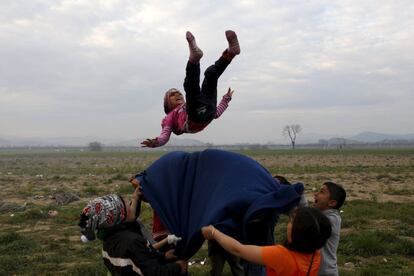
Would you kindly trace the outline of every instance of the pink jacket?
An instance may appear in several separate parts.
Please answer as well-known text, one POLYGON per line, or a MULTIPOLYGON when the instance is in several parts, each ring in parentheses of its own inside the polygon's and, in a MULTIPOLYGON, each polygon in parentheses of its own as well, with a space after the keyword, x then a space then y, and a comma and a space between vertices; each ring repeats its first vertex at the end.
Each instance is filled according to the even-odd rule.
MULTIPOLYGON (((170 136, 172 132, 177 135, 180 135, 184 133, 196 133, 204 129, 209 123, 203 124, 199 124, 192 122, 188 120, 188 115, 186 111, 186 105, 182 104, 171 111, 165 116, 161 124, 162 128, 161 134, 156 138, 156 143, 155 147, 161 146, 165 144, 169 141, 170 136)), ((227 95, 224 95, 216 110, 215 119, 219 118, 224 112, 226 110, 231 99, 231 97, 227 95)))

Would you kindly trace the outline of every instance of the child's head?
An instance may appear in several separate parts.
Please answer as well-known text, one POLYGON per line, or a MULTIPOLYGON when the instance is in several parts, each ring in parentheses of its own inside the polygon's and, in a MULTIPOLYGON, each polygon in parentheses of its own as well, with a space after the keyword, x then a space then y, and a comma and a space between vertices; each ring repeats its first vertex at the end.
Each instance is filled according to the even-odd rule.
POLYGON ((95 231, 99 229, 103 229, 110 228, 120 223, 133 220, 134 218, 131 217, 132 212, 128 202, 125 202, 123 198, 116 194, 112 194, 96 198, 88 202, 86 206, 83 210, 80 216, 80 220, 78 225, 81 227, 81 233, 89 240, 95 240, 95 231))
POLYGON ((310 253, 324 246, 325 243, 331 235, 331 225, 329 220, 319 209, 307 207, 302 207, 292 211, 287 227, 287 241, 284 245, 289 249, 305 253, 310 253))
POLYGON ((322 186, 319 191, 314 194, 315 207, 321 210, 334 209, 338 209, 342 206, 344 202, 346 197, 346 193, 343 187, 333 182, 325 182, 322 186))
POLYGON ((164 110, 167 115, 171 110, 172 110, 185 102, 184 98, 182 94, 179 90, 175 88, 171 88, 165 93, 164 100, 164 110))

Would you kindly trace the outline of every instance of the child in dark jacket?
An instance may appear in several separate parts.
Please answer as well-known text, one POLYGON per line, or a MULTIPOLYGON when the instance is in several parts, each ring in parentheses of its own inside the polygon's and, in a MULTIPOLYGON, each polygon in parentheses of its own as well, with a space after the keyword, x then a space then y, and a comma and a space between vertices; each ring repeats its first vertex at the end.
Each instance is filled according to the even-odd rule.
POLYGON ((103 247, 102 256, 106 266, 112 275, 130 275, 167 276, 184 275, 187 269, 187 262, 183 260, 177 260, 177 258, 173 253, 173 249, 164 253, 157 250, 167 242, 167 238, 162 242, 151 245, 143 236, 141 227, 137 221, 133 222, 120 224, 110 229, 103 238, 103 247))
POLYGON ((133 194, 130 202, 118 195, 112 194, 96 198, 88 203, 81 213, 79 225, 81 229, 83 243, 95 239, 95 231, 103 243, 103 247, 102 256, 105 264, 112 275, 128 275, 169 276, 182 275, 186 273, 187 267, 187 262, 183 260, 178 260, 174 253, 173 249, 164 252, 157 251, 168 244, 174 245, 182 239, 170 234, 163 240, 157 243, 152 244, 147 240, 143 234, 143 230, 136 217, 139 216, 141 192, 138 187, 133 194))

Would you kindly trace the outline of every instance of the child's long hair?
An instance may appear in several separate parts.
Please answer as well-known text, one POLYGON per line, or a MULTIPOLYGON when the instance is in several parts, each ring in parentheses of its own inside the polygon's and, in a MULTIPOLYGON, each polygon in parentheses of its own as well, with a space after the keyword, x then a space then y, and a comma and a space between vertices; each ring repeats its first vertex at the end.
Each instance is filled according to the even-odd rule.
POLYGON ((295 210, 292 225, 292 242, 285 242, 284 246, 291 250, 306 253, 311 253, 318 249, 322 248, 330 236, 331 234, 331 226, 330 222, 326 216, 319 210, 315 208, 306 207, 302 207, 295 210))

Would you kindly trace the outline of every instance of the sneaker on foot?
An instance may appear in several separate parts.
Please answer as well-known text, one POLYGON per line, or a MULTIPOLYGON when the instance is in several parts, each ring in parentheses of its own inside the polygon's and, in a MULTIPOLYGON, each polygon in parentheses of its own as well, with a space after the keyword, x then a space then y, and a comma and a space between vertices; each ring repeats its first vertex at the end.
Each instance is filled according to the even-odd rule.
POLYGON ((193 63, 198 63, 201 58, 202 58, 203 54, 202 50, 197 46, 195 39, 191 32, 187 31, 186 34, 186 38, 188 42, 189 46, 190 53, 189 60, 193 63))

